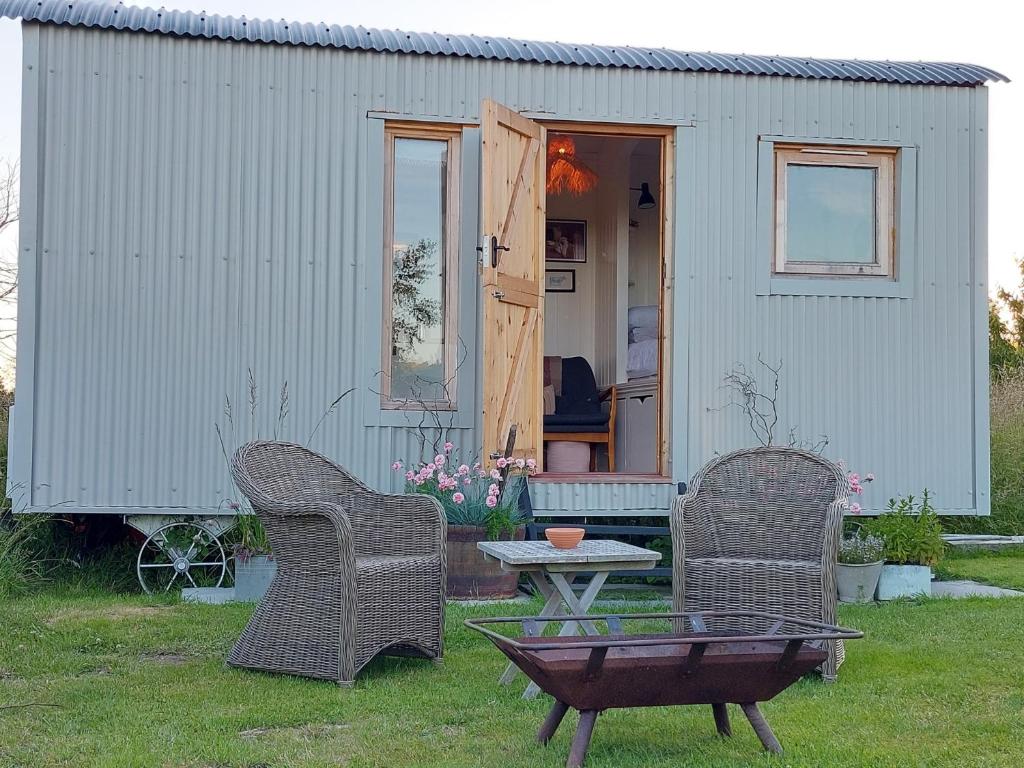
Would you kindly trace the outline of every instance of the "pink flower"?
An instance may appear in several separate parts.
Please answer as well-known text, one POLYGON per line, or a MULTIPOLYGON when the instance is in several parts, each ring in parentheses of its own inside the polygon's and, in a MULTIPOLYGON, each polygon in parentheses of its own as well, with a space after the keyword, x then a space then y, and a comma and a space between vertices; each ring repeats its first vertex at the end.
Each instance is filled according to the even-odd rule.
POLYGON ((434 457, 434 464, 439 468, 445 464, 446 458, 444 455, 439 454, 434 457))
POLYGON ((481 467, 481 463, 479 462, 475 462, 472 468, 474 469, 478 469, 481 467))
POLYGON ((864 479, 867 482, 871 482, 875 480, 875 475, 872 473, 867 473, 864 479))
POLYGON ((496 464, 499 469, 507 466, 508 462, 505 457, 501 457, 497 459, 496 464))
POLYGON ((501 480, 501 474, 498 469, 492 469, 490 472, 490 477, 495 480, 501 480))
POLYGON ((457 504, 461 504, 465 501, 465 497, 463 493, 456 491, 452 497, 453 502, 457 504))
POLYGON ((415 473, 410 470, 405 473, 405 476, 407 481, 412 481, 415 477, 415 473))
POLYGON ((467 486, 471 485, 472 481, 472 478, 468 477, 463 478, 463 483, 466 487, 467 486))
POLYGON ((851 514, 858 515, 861 513, 862 509, 861 504, 854 502, 849 505, 849 510, 851 514))
POLYGON ((493 495, 488 495, 486 499, 485 503, 488 508, 492 508, 496 507, 498 502, 497 498, 493 495))
POLYGON ((446 453, 450 453, 454 448, 454 444, 451 442, 445 442, 443 447, 444 447, 445 454, 446 453))
POLYGON ((391 466, 392 470, 397 471, 401 470, 403 467, 402 462, 398 461, 395 461, 391 466))
POLYGON ((442 471, 438 473, 438 478, 439 482, 444 482, 447 480, 448 476, 444 471, 442 471))
POLYGON ((859 473, 851 473, 847 476, 851 484, 859 484, 860 480, 860 476, 859 473))
POLYGON ((469 474, 470 469, 465 463, 459 466, 457 471, 458 475, 463 476, 469 474))
POLYGON ((522 469, 525 467, 526 463, 524 459, 520 458, 515 461, 515 463, 517 468, 522 469))
POLYGON ((526 465, 531 471, 536 469, 537 464, 536 459, 530 458, 526 460, 526 465))
POLYGON ((499 488, 497 484, 492 483, 489 487, 488 492, 489 495, 497 496, 499 492, 499 488))

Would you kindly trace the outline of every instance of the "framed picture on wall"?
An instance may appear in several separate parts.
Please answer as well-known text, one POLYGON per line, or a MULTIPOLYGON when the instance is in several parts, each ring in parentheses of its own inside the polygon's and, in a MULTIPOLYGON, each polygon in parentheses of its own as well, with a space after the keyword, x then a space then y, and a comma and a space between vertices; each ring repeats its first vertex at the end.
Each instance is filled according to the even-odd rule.
POLYGON ((571 269, 550 269, 545 271, 545 291, 549 293, 574 293, 576 289, 575 284, 575 270, 571 269))
POLYGON ((555 219, 548 219, 546 223, 545 240, 545 259, 551 261, 564 261, 580 263, 586 263, 586 238, 587 222, 583 220, 555 219))

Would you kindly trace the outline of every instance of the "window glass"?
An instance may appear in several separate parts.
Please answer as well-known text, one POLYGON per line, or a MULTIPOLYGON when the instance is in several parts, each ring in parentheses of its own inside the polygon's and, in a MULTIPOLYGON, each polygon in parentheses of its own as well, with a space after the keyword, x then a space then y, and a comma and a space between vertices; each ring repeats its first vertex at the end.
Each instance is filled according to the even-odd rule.
POLYGON ((794 164, 786 165, 786 261, 793 262, 876 264, 876 169, 869 167, 849 167, 794 164))
POLYGON ((393 213, 391 255, 391 365, 390 400, 433 401, 447 399, 444 392, 445 374, 445 229, 449 144, 447 140, 395 137, 393 149, 393 213))

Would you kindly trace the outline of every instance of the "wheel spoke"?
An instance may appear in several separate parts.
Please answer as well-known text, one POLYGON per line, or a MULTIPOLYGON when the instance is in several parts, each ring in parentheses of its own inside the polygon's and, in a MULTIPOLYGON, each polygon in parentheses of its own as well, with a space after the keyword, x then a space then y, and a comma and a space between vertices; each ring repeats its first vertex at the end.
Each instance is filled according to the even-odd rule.
POLYGON ((178 576, 184 574, 181 586, 220 586, 228 570, 225 550, 218 538, 197 522, 183 520, 168 523, 151 534, 140 548, 136 563, 139 582, 147 593, 168 592, 177 587, 178 576), (173 575, 166 576, 167 569, 173 569, 173 575))

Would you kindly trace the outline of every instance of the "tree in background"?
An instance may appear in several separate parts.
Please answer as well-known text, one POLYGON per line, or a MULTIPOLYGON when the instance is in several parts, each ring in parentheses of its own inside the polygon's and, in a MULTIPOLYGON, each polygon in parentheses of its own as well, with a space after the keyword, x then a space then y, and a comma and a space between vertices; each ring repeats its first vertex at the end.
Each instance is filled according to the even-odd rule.
POLYGON ((393 316, 392 323, 392 355, 403 361, 407 361, 422 338, 422 329, 440 323, 442 303, 423 294, 423 285, 436 269, 437 242, 423 239, 394 256, 392 276, 393 316))
MULTIPOLYGON (((0 252, 0 378, 7 378, 13 369, 16 331, 17 261, 0 252)), ((9 161, 0 166, 0 243, 12 233, 12 228, 19 221, 18 162, 9 161)))
POLYGON ((995 298, 989 302, 989 336, 990 368, 994 377, 999 378, 1007 373, 1024 369, 1024 259, 1017 262, 1022 281, 1012 292, 1000 287, 995 298))

